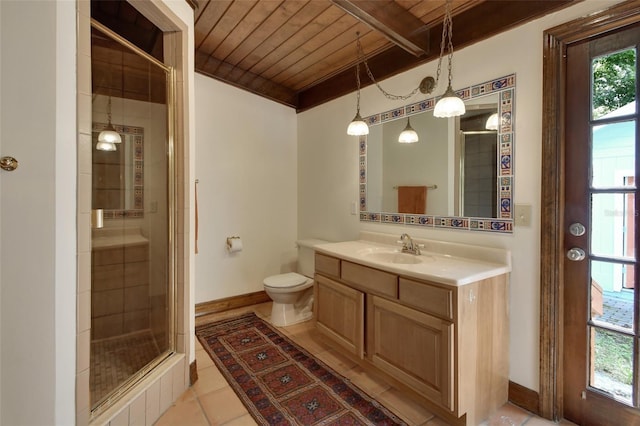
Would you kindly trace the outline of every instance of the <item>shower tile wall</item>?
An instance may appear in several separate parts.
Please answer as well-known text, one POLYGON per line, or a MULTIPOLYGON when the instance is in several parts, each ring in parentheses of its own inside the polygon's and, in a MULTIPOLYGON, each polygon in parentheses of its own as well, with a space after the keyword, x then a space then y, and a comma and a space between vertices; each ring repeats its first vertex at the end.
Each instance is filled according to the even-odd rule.
POLYGON ((101 339, 148 329, 150 325, 149 318, 150 307, 149 290, 149 253, 148 244, 140 245, 98 249, 92 250, 92 289, 91 330, 93 339, 101 339))

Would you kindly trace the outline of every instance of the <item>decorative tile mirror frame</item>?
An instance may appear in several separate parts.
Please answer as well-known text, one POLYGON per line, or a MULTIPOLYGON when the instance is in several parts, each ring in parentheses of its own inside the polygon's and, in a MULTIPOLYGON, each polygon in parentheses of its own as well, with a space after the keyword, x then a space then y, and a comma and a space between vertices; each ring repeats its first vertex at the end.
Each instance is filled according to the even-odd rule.
MULTIPOLYGON (((116 160, 120 169, 120 189, 116 191, 120 193, 117 197, 123 200, 121 204, 124 208, 115 209, 108 206, 94 205, 93 209, 102 208, 105 219, 128 218, 142 218, 144 214, 144 127, 121 125, 113 123, 113 127, 122 136, 122 147, 117 151, 102 153, 104 155, 117 155, 116 160), (123 158, 122 149, 126 150, 126 154, 123 158), (124 160, 124 164, 119 163, 124 160)), ((92 127, 92 155, 95 169, 97 169, 95 144, 98 138, 98 134, 107 127, 107 123, 93 122, 92 127)), ((94 180, 99 177, 93 176, 94 180)), ((95 203, 95 196, 93 202, 95 203)))
MULTIPOLYGON (((457 93, 465 102, 489 95, 497 95, 499 122, 497 133, 496 183, 497 187, 497 213, 495 218, 399 213, 372 212, 367 209, 367 136, 361 136, 359 140, 359 189, 360 221, 419 226, 446 229, 456 229, 502 233, 513 233, 513 205, 512 201, 514 177, 513 159, 515 132, 514 128, 515 118, 515 74, 510 75, 459 90, 457 93)), ((433 110, 438 98, 433 97, 425 100, 392 110, 370 116, 364 119, 369 126, 376 125, 433 110)))

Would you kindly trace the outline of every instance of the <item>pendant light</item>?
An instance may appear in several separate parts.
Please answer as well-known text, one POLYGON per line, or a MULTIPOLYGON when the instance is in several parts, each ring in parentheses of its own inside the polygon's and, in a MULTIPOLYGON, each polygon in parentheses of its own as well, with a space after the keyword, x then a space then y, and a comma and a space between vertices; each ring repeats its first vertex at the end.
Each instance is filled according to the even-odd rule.
POLYGON ((444 53, 445 45, 445 40, 448 48, 448 85, 441 99, 436 103, 433 114, 436 117, 445 118, 463 115, 466 111, 464 103, 460 97, 453 91, 451 83, 452 79, 452 61, 453 55, 452 32, 451 0, 447 0, 445 14, 443 24, 443 30, 441 44, 441 50, 437 72, 437 80, 439 80, 441 65, 444 53))
POLYGON ((357 45, 357 56, 356 71, 357 93, 357 110, 356 114, 354 118, 348 126, 347 131, 347 135, 360 136, 369 134, 369 130, 368 126, 365 122, 360 115, 360 89, 361 85, 360 78, 360 52, 359 33, 357 33, 358 40, 357 45))
POLYGON ((419 141, 418 135, 416 131, 411 127, 409 116, 407 119, 407 124, 404 130, 400 134, 398 140, 399 143, 415 143, 419 141))
MULTIPOLYGON (((360 115, 360 90, 361 86, 360 75, 360 63, 363 63, 367 74, 370 80, 387 99, 392 100, 406 100, 413 96, 419 92, 426 94, 431 93, 437 81, 432 77, 428 76, 422 79, 418 87, 414 88, 410 93, 403 95, 392 94, 385 90, 375 78, 367 62, 366 57, 362 48, 359 37, 360 33, 356 31, 356 42, 357 54, 356 71, 357 93, 357 111, 355 116, 349 125, 347 130, 347 134, 357 136, 366 135, 370 132, 367 124, 360 115)), ((410 142, 405 143, 417 142, 417 134, 410 126, 404 130, 416 134, 410 136, 410 142)))
POLYGON ((96 149, 106 151, 115 151, 116 149, 115 143, 121 143, 122 141, 120 134, 117 132, 111 122, 111 96, 109 96, 108 101, 108 108, 107 112, 108 116, 108 123, 105 129, 100 132, 98 136, 98 142, 96 145, 96 149))

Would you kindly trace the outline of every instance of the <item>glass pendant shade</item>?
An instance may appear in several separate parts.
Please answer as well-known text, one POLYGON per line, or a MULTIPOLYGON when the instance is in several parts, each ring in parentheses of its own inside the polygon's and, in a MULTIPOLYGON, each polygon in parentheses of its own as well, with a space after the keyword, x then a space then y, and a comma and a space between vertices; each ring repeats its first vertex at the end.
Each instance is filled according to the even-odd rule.
POLYGON ((433 114, 435 117, 444 118, 459 116, 465 114, 466 110, 464 103, 461 98, 459 98, 449 85, 442 98, 436 103, 433 114))
POLYGON ((486 122, 485 127, 488 130, 498 130, 499 121, 498 118, 498 113, 494 113, 489 116, 489 117, 486 122))
POLYGON ((347 130, 347 134, 355 136, 367 135, 369 134, 369 130, 368 126, 365 121, 361 118, 359 110, 356 115, 352 121, 348 126, 347 130))
POLYGON ((117 131, 114 128, 110 122, 109 122, 107 126, 104 130, 99 133, 98 137, 98 141, 112 144, 117 143, 122 143, 121 137, 117 131))
POLYGON ((112 142, 98 141, 96 145, 96 149, 102 151, 116 151, 116 148, 115 143, 112 142))
POLYGON ((399 143, 415 143, 419 141, 418 135, 416 131, 411 127, 410 122, 408 117, 407 122, 407 124, 405 128, 400 134, 398 140, 399 143))

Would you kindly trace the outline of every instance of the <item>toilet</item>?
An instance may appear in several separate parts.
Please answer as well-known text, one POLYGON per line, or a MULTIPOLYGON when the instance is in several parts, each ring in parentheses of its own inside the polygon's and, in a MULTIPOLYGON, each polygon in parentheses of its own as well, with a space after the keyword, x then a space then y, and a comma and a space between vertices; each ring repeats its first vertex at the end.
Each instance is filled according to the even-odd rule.
POLYGON ((315 265, 314 259, 315 253, 314 247, 327 241, 312 239, 297 241, 298 251, 298 272, 292 272, 266 277, 263 282, 265 291, 273 302, 270 322, 277 327, 287 326, 311 319, 312 315, 314 273, 315 265))

